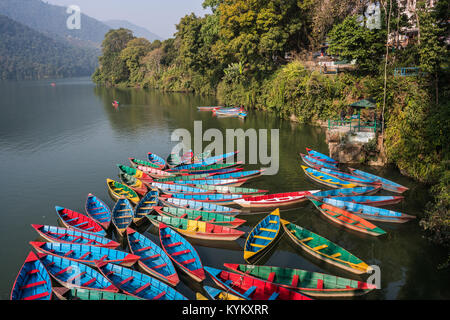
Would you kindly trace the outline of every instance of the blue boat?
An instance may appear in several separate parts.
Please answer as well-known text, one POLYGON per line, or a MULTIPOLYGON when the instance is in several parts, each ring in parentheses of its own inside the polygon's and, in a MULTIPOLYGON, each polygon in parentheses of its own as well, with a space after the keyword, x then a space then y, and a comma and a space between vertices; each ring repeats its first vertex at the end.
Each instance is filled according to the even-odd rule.
POLYGON ((314 167, 323 168, 321 167, 332 169, 337 169, 337 164, 333 164, 318 160, 302 153, 300 153, 301 159, 302 157, 303 162, 312 167, 314 167))
POLYGON ((191 209, 207 212, 212 212, 219 213, 227 215, 236 215, 242 212, 240 210, 236 209, 218 205, 212 203, 202 202, 192 200, 188 200, 173 198, 165 198, 161 197, 160 200, 165 206, 182 208, 191 209))
POLYGON ((148 158, 149 162, 150 162, 156 165, 161 169, 164 169, 166 166, 166 161, 161 157, 153 153, 148 153, 148 158))
POLYGON ((134 270, 113 264, 109 264, 101 262, 97 262, 97 267, 105 277, 106 277, 117 287, 127 294, 148 300, 188 300, 183 295, 166 284, 152 277, 134 270))
MULTIPOLYGON (((240 160, 239 162, 235 162, 226 164, 220 164, 202 165, 193 167, 192 164, 182 165, 166 170, 167 172, 176 173, 181 173, 188 172, 186 173, 194 172, 194 174, 211 173, 213 173, 219 170, 229 169, 237 167, 242 165, 243 164, 240 160)), ((195 165, 202 162, 197 162, 199 163, 194 163, 195 165)))
POLYGON ((389 180, 363 171, 351 168, 348 169, 353 173, 353 174, 362 178, 371 179, 380 183, 381 183, 383 189, 393 192, 398 193, 402 193, 410 189, 408 189, 408 188, 389 180))
POLYGON ((27 257, 17 276, 12 289, 10 297, 10 300, 51 300, 52 296, 52 287, 51 278, 44 266, 34 252, 30 252, 27 257))
POLYGON ((243 198, 243 195, 235 194, 207 194, 205 195, 201 194, 191 195, 180 193, 175 193, 170 196, 173 198, 181 199, 198 201, 203 202, 208 202, 217 203, 222 205, 233 204, 234 200, 238 200, 243 198))
POLYGON ((156 188, 157 188, 166 194, 180 193, 187 194, 202 194, 204 193, 206 194, 215 193, 208 190, 199 188, 192 187, 185 185, 174 184, 166 183, 159 183, 155 182, 151 185, 156 188))
POLYGON ((396 204, 400 202, 405 198, 401 196, 342 196, 340 197, 335 197, 332 199, 343 201, 369 205, 374 206, 380 206, 396 204))
POLYGON ((127 229, 133 221, 134 217, 134 210, 129 200, 123 197, 117 201, 113 209, 112 214, 112 222, 121 236, 123 236, 127 229))
POLYGON ((81 263, 64 258, 53 255, 38 253, 38 257, 50 275, 59 283, 63 286, 69 288, 78 288, 114 292, 120 291, 105 277, 93 268, 81 263))
POLYGON ((223 290, 208 286, 203 286, 204 289, 210 297, 214 300, 246 300, 236 295, 231 295, 233 294, 223 291, 223 290))
POLYGON ((368 220, 372 220, 386 222, 399 223, 403 223, 415 218, 416 217, 402 213, 391 210, 350 202, 347 202, 338 200, 325 198, 321 201, 330 205, 343 209, 361 217, 368 220))
POLYGON ((335 188, 354 188, 358 186, 358 185, 350 182, 325 173, 315 169, 309 167, 303 166, 301 166, 305 173, 307 177, 316 182, 335 188))
POLYGON ((339 162, 334 159, 316 151, 309 148, 306 148, 307 152, 309 156, 314 158, 317 160, 330 163, 333 164, 339 164, 337 163, 339 162))
POLYGON ((38 252, 46 254, 55 255, 70 260, 90 265, 95 267, 95 261, 99 260, 110 263, 120 264, 126 266, 132 266, 140 257, 127 252, 106 248, 98 247, 86 245, 59 243, 41 242, 30 242, 30 245, 38 252))
POLYGON ((192 185, 203 186, 221 186, 238 187, 242 185, 247 182, 247 179, 204 179, 202 180, 196 180, 176 181, 176 184, 192 185))
POLYGON ((101 225, 106 231, 109 227, 112 219, 112 214, 110 208, 101 200, 93 194, 89 193, 86 201, 85 208, 87 215, 93 219, 101 225))
POLYGON ((229 179, 248 179, 253 178, 259 176, 263 173, 264 170, 253 170, 249 171, 242 171, 230 173, 222 174, 215 174, 205 178, 205 179, 209 180, 214 179, 214 180, 229 179))
POLYGON ((227 159, 235 156, 238 152, 239 151, 234 151, 236 152, 232 152, 217 156, 211 157, 205 159, 201 162, 194 164, 196 167, 201 166, 205 166, 214 164, 218 163, 227 159))
POLYGON ((178 233, 163 223, 159 223, 159 235, 161 244, 164 251, 180 269, 197 282, 202 282, 206 278, 201 260, 195 248, 184 238, 178 233))
POLYGON ((276 209, 257 224, 249 234, 246 240, 244 248, 244 258, 248 263, 250 259, 254 259, 267 250, 272 245, 279 234, 281 226, 279 209, 276 209))
POLYGON ((148 238, 132 229, 128 227, 127 232, 128 246, 133 254, 140 256, 138 263, 141 268, 151 275, 173 286, 176 286, 180 280, 173 264, 169 256, 157 245, 148 238))
POLYGON ((153 208, 159 204, 159 199, 158 201, 159 193, 158 188, 154 188, 148 192, 140 201, 136 206, 134 210, 134 213, 133 222, 138 224, 139 223, 149 214, 154 210, 153 208))
POLYGON ((376 180, 368 179, 349 174, 335 169, 335 170, 324 168, 315 168, 321 172, 331 175, 335 177, 343 180, 348 181, 361 186, 374 185, 378 185, 381 184, 375 181, 376 180))
POLYGON ((377 193, 381 188, 381 186, 365 186, 363 187, 347 188, 339 189, 335 189, 323 191, 314 194, 310 196, 310 197, 321 200, 323 198, 331 198, 343 196, 350 196, 369 195, 377 193))

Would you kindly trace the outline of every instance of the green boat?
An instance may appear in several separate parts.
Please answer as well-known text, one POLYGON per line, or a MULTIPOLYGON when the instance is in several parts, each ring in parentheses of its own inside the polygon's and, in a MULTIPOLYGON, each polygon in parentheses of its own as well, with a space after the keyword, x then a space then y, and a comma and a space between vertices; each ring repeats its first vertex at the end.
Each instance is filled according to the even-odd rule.
POLYGON ((218 172, 229 169, 232 169, 242 165, 242 162, 236 162, 238 163, 234 163, 226 164, 227 163, 219 164, 214 164, 206 166, 191 167, 187 169, 183 169, 183 166, 167 170, 169 172, 171 172, 177 174, 193 174, 200 173, 198 174, 207 173, 211 173, 218 172))
POLYGON ((148 161, 141 160, 133 158, 129 158, 130 164, 131 162, 132 167, 136 168, 139 166, 144 166, 156 169, 161 169, 161 167, 155 164, 148 161))
POLYGON ((70 289, 63 287, 54 287, 53 290, 54 294, 58 297, 59 300, 144 300, 135 296, 118 293, 109 292, 93 290, 81 289, 70 289))
POLYGON ((154 207, 155 211, 162 216, 167 216, 185 219, 201 221, 230 228, 235 228, 241 225, 247 221, 233 216, 225 215, 213 212, 207 212, 196 210, 171 207, 154 207))
POLYGON ((349 297, 362 295, 367 293, 376 288, 376 286, 363 282, 321 273, 311 272, 303 270, 268 266, 260 266, 240 264, 233 264, 225 263, 224 266, 233 271, 258 278, 262 280, 294 290, 298 290, 302 293, 314 297, 349 297))
POLYGON ((370 266, 352 254, 341 247, 325 238, 318 235, 310 231, 283 219, 280 220, 287 235, 307 253, 317 258, 347 271, 358 274, 364 274, 371 270, 370 266))
POLYGON ((217 193, 228 194, 228 193, 235 194, 255 195, 263 195, 269 192, 266 190, 257 189, 249 188, 237 187, 233 187, 214 185, 195 185, 196 188, 199 188, 204 189, 209 191, 213 191, 217 193))

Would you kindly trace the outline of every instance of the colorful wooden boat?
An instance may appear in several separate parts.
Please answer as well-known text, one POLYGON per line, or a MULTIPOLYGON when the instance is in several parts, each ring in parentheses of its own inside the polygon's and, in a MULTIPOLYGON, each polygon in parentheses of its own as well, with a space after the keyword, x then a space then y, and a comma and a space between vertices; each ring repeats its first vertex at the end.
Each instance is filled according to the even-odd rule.
POLYGON ((231 194, 192 194, 174 193, 170 195, 170 197, 179 199, 199 201, 202 202, 213 203, 223 205, 230 205, 234 203, 236 201, 243 199, 243 195, 231 194))
POLYGON ((260 170, 242 171, 237 172, 222 174, 214 174, 209 177, 205 178, 206 179, 216 179, 214 180, 221 179, 251 179, 261 176, 264 171, 264 169, 260 170))
POLYGON ((60 220, 65 227, 68 228, 80 231, 86 231, 102 237, 106 236, 106 232, 101 225, 91 218, 75 211, 59 206, 55 206, 56 212, 60 220))
POLYGON ((111 292, 80 289, 73 288, 71 289, 63 287, 53 287, 53 292, 59 300, 89 300, 93 301, 106 300, 127 301, 142 300, 141 298, 125 294, 111 292))
POLYGON ((219 179, 221 180, 215 179, 206 179, 202 180, 197 180, 177 181, 174 183, 178 184, 182 184, 194 186, 200 186, 204 187, 209 186, 222 186, 235 187, 239 187, 246 183, 249 179, 219 179))
POLYGON ((311 198, 312 202, 321 213, 327 218, 337 224, 346 228, 362 233, 374 236, 378 236, 382 235, 386 233, 385 231, 362 218, 341 208, 336 207, 331 205, 311 198))
POLYGON ((311 195, 320 191, 321 190, 311 190, 309 191, 302 191, 283 193, 273 194, 258 196, 253 196, 245 197, 242 199, 234 200, 234 204, 235 203, 243 207, 252 208, 273 208, 278 207, 291 206, 302 202, 307 200, 306 195, 311 195))
POLYGON ((306 150, 309 156, 315 158, 315 159, 320 161, 329 163, 338 165, 338 161, 337 161, 334 159, 316 151, 309 148, 306 148, 306 150))
POLYGON ((363 171, 351 168, 348 169, 355 175, 363 178, 370 179, 374 180, 380 183, 381 183, 383 189, 393 192, 398 193, 402 193, 410 189, 408 189, 408 188, 389 180, 363 171))
POLYGON ((335 189, 318 192, 311 196, 313 198, 320 200, 324 198, 331 198, 345 196, 350 196, 371 195, 377 193, 381 188, 380 184, 377 186, 368 186, 351 188, 335 189))
POLYGON ((41 237, 47 241, 52 242, 89 245, 108 248, 114 249, 118 247, 120 244, 107 238, 97 235, 93 233, 80 231, 74 229, 62 228, 60 227, 32 224, 32 226, 38 233, 41 237))
POLYGON ((137 193, 126 185, 122 184, 111 179, 107 179, 107 184, 110 195, 116 200, 119 200, 121 197, 125 197, 134 204, 137 204, 140 200, 140 199, 137 193))
POLYGON ((240 301, 247 300, 238 296, 222 290, 208 286, 203 286, 204 289, 210 297, 214 300, 223 300, 240 301))
POLYGON ((233 158, 240 152, 238 151, 234 151, 236 152, 232 152, 216 156, 207 158, 200 162, 193 164, 195 166, 204 166, 211 165, 223 162, 225 160, 233 157, 233 158))
POLYGON ((159 235, 161 244, 164 251, 180 269, 197 282, 202 282, 206 278, 202 263, 198 254, 194 247, 178 233, 163 223, 159 223, 159 235))
POLYGON ((144 299, 149 300, 188 300, 182 294, 166 284, 152 277, 134 270, 113 264, 109 264, 102 262, 97 262, 96 264, 101 273, 111 281, 116 287, 121 289, 124 293, 144 299))
POLYGON ((305 173, 307 177, 314 181, 327 186, 335 188, 354 188, 359 186, 355 184, 348 181, 343 180, 327 174, 312 168, 304 166, 301 166, 305 173))
POLYGON ((171 227, 181 234, 189 238, 210 240, 227 241, 233 241, 241 237, 241 236, 246 233, 235 229, 208 223, 206 222, 166 216, 149 215, 147 217, 151 223, 157 227, 162 223, 171 227))
POLYGON ((112 214, 110 209, 101 199, 90 193, 89 193, 86 200, 85 207, 85 211, 88 216, 100 224, 106 230, 109 228, 111 221, 112 214))
MULTIPOLYGON (((144 183, 149 184, 153 182, 153 178, 143 171, 139 170, 139 169, 119 164, 117 164, 117 168, 118 167, 120 172, 126 174, 130 175, 144 183)), ((155 169, 153 170, 157 170, 159 169, 155 169)), ((154 168, 149 168, 152 169, 154 168)), ((165 171, 160 171, 163 172, 165 171)))
POLYGON ((158 189, 154 188, 153 188, 144 196, 136 206, 134 210, 134 215, 133 222, 136 223, 140 223, 142 220, 144 218, 153 211, 155 206, 159 205, 159 193, 158 189))
POLYGON ((124 236, 126 229, 130 226, 133 221, 135 217, 133 208, 131 204, 128 199, 123 197, 117 201, 113 209, 112 214, 112 222, 119 234, 119 235, 124 236))
POLYGON ((192 163, 196 163, 201 162, 206 159, 210 157, 211 157, 212 151, 210 150, 208 150, 202 153, 196 154, 192 157, 192 163))
POLYGON ((119 291, 109 280, 96 270, 84 264, 54 255, 51 255, 42 253, 38 253, 37 256, 53 279, 66 288, 77 288, 94 290, 112 292, 117 292, 119 291))
POLYGON ((178 166, 167 170, 165 171, 178 174, 182 173, 191 174, 212 173, 215 171, 227 169, 232 169, 240 166, 244 163, 240 161, 239 162, 229 163, 216 164, 208 165, 196 165, 199 163, 194 163, 194 166, 190 165, 192 164, 178 166))
POLYGON ((308 165, 308 166, 322 168, 337 169, 337 164, 332 164, 318 160, 302 153, 300 153, 300 155, 304 163, 308 165))
POLYGON ((324 297, 328 298, 335 297, 350 297, 363 295, 377 288, 376 286, 363 282, 321 273, 305 271, 306 270, 285 268, 269 266, 261 266, 224 263, 224 266, 230 270, 237 273, 250 276, 293 290, 297 290, 304 294, 314 297, 324 297))
POLYGON ((187 209, 172 207, 155 207, 155 210, 159 215, 164 216, 174 217, 206 222, 213 224, 222 226, 230 228, 235 228, 241 225, 247 221, 233 216, 225 215, 212 212, 206 212, 197 210, 187 209))
POLYGON ((343 248, 327 239, 317 234, 283 219, 281 219, 282 224, 285 232, 293 242, 297 244, 303 250, 307 253, 318 259, 326 262, 344 270, 357 274, 365 274, 370 270, 370 266, 343 248))
POLYGON ((204 189, 192 187, 187 185, 183 185, 168 183, 164 183, 152 182, 151 186, 159 189, 162 193, 170 195, 176 193, 182 193, 187 195, 192 194, 214 194, 215 192, 204 189))
POLYGON ((201 202, 190 200, 186 200, 174 198, 166 198, 160 197, 160 202, 165 206, 182 208, 198 210, 208 212, 212 212, 224 214, 229 215, 236 215, 242 212, 237 209, 227 207, 218 205, 211 203, 201 202))
POLYGON ((128 227, 127 232, 128 247, 133 254, 140 256, 138 263, 141 268, 152 276, 169 284, 175 287, 180 281, 178 275, 172 262, 169 256, 157 245, 148 238, 132 229, 128 227))
POLYGON ((203 173, 205 174, 199 174, 175 176, 167 178, 164 178, 155 180, 155 182, 162 183, 167 183, 171 182, 175 183, 179 183, 179 181, 194 180, 202 180, 212 176, 212 175, 208 173, 203 173))
POLYGON ((166 161, 168 167, 171 168, 178 166, 178 165, 189 164, 193 162, 192 160, 194 155, 192 151, 192 149, 181 156, 179 154, 173 153, 169 155, 166 161))
POLYGON ((52 287, 51 278, 44 266, 34 252, 30 252, 26 258, 15 280, 10 296, 10 300, 51 300, 52 296, 52 287))
POLYGON ((148 153, 148 161, 158 166, 160 170, 165 168, 167 164, 165 160, 161 157, 153 153, 148 153))
POLYGON ((269 190, 256 189, 252 188, 232 187, 228 186, 212 185, 195 185, 196 188, 200 188, 216 193, 229 194, 229 193, 233 194, 252 195, 256 196, 257 195, 263 195, 269 192, 267 191, 269 190))
POLYGON ((202 107, 197 107, 198 111, 214 111, 212 110, 223 108, 220 106, 200 106, 202 107))
POLYGON ((267 251, 270 246, 272 245, 279 234, 281 226, 280 223, 280 216, 279 209, 277 209, 269 214, 257 224, 249 234, 246 240, 244 248, 244 259, 248 262, 255 259, 263 253, 267 251))
POLYGON ((325 203, 345 210, 352 213, 365 219, 384 222, 399 223, 404 223, 416 217, 409 215, 399 212, 391 210, 361 204, 352 202, 348 202, 335 199, 326 199, 321 200, 325 203))
POLYGON ((399 203, 405 198, 401 196, 342 196, 340 197, 333 197, 333 199, 343 201, 356 203, 369 205, 374 206, 378 206, 391 205, 399 203))
POLYGON ((314 168, 321 172, 335 177, 358 185, 361 186, 375 185, 379 185, 379 183, 373 180, 366 179, 337 170, 335 170, 324 168, 314 168))
POLYGON ((210 267, 205 266, 204 269, 212 278, 216 284, 227 292, 247 300, 312 300, 312 299, 298 292, 291 290, 285 288, 266 281, 249 276, 230 272, 210 267))
POLYGON ((141 257, 129 253, 117 250, 86 245, 60 243, 42 242, 30 242, 30 245, 38 252, 61 257, 73 261, 95 266, 94 262, 98 260, 110 263, 119 264, 130 267, 141 257))
POLYGON ((147 173, 148 169, 156 169, 161 170, 160 166, 155 164, 148 161, 138 159, 134 158, 129 158, 129 159, 131 166, 146 173, 147 173))
POLYGON ((133 190, 139 195, 141 196, 145 195, 148 191, 146 184, 144 184, 141 180, 137 179, 130 175, 120 172, 119 175, 121 182, 133 190))

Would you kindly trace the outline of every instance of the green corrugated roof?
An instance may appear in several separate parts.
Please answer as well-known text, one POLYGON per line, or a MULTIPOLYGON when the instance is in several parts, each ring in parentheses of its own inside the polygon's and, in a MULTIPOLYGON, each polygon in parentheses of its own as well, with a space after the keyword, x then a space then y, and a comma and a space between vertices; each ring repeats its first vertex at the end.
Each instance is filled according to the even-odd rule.
POLYGON ((376 106, 375 101, 374 101, 370 99, 362 99, 364 100, 360 100, 352 104, 350 104, 351 107, 358 108, 376 108, 376 106))

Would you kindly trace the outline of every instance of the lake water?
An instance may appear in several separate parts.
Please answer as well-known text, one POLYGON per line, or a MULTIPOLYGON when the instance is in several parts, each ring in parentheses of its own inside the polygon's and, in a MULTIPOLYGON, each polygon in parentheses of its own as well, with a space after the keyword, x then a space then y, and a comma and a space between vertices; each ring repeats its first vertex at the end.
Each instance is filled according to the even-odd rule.
MULTIPOLYGON (((0 280, 0 299, 8 299, 16 275, 31 248, 29 242, 39 239, 30 224, 58 225, 54 205, 63 206, 83 213, 86 196, 90 192, 100 197, 112 207, 114 203, 107 193, 105 178, 119 179, 116 164, 128 164, 128 157, 145 159, 148 151, 166 157, 177 143, 170 140, 173 130, 184 128, 193 131, 195 119, 202 121, 203 130, 214 128, 221 130, 240 128, 279 129, 280 167, 277 175, 260 177, 251 181, 247 186, 268 190, 272 193, 325 188, 308 181, 301 169, 298 153, 309 147, 327 153, 324 129, 316 127, 301 125, 278 119, 274 115, 251 111, 247 119, 225 118, 213 118, 210 112, 197 112, 196 106, 213 105, 217 103, 213 97, 202 97, 189 94, 160 92, 136 89, 109 89, 93 85, 89 79, 58 80, 55 88, 49 84, 53 81, 0 82, 0 174, 2 178, 0 240, 1 273, 0 280), (110 104, 116 98, 122 105, 116 110, 110 104)), ((282 217, 321 235, 345 248, 370 265, 378 265, 381 271, 381 288, 357 299, 448 299, 450 295, 450 276, 448 270, 439 270, 438 266, 448 257, 446 251, 429 243, 418 223, 424 214, 424 205, 428 201, 427 188, 401 175, 394 169, 361 168, 389 178, 410 188, 403 203, 393 206, 396 210, 418 216, 416 220, 401 225, 375 223, 389 233, 384 238, 362 237, 343 230, 323 219, 311 203, 306 203, 300 208, 282 213, 282 217)), ((258 263, 267 265, 297 268, 333 274, 358 279, 353 276, 314 261, 294 246, 287 237, 282 237, 278 244, 258 263)), ((245 238, 229 243, 193 242, 204 265, 222 268, 224 262, 243 263, 243 247, 245 238)), ((182 276, 182 282, 176 289, 193 300, 200 287, 182 276)), ((243 217, 248 222, 239 229, 248 232, 265 214, 243 217)), ((139 229, 156 242, 157 231, 153 226, 146 225, 139 229)), ((261 165, 246 165, 250 170, 261 165)), ((209 277, 205 284, 212 285, 209 277)))

